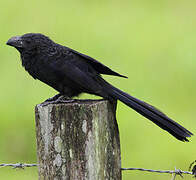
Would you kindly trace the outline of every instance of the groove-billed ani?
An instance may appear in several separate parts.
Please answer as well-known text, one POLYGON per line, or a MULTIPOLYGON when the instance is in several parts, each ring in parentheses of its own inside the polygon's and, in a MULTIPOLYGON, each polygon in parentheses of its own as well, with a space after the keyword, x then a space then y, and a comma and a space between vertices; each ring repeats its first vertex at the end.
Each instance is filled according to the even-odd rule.
POLYGON ((22 36, 13 37, 8 40, 7 44, 16 48, 20 53, 22 61, 22 64, 24 67, 34 79, 38 79, 43 82, 47 84, 57 90, 61 94, 70 97, 76 96, 83 92, 97 95, 109 100, 119 100, 150 120, 156 124, 163 129, 167 131, 179 140, 184 141, 188 141, 187 137, 191 137, 192 133, 174 121, 158 110, 154 107, 116 88, 107 82, 102 78, 100 74, 105 74, 123 77, 126 77, 113 71, 109 68, 92 58, 67 47, 58 44, 54 42, 47 37, 41 34, 29 33, 22 36))

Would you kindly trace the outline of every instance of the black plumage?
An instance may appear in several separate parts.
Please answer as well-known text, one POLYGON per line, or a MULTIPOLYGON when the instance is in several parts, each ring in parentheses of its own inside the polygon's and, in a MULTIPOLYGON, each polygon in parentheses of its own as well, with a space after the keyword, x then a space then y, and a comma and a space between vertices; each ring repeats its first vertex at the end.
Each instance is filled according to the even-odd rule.
POLYGON ((154 107, 116 88, 107 82, 102 78, 100 74, 105 74, 123 77, 125 77, 107 67, 101 63, 94 59, 86 55, 80 53, 74 50, 64 46, 58 44, 54 42, 47 37, 41 34, 29 33, 22 36, 18 36, 14 37, 8 40, 7 44, 16 48, 20 53, 22 61, 22 64, 24 67, 34 79, 38 79, 43 82, 47 84, 55 89, 62 95, 69 97, 73 97, 78 95, 83 92, 97 95, 109 100, 119 100, 150 120, 156 124, 163 129, 167 131, 179 140, 184 141, 188 141, 187 137, 194 135, 189 131, 180 125, 158 110, 154 107))

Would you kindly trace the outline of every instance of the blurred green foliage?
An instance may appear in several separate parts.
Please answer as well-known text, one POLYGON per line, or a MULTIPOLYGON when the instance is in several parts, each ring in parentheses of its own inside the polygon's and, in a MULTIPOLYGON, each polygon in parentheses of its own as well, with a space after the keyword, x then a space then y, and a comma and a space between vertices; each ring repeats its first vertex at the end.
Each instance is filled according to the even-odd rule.
MULTIPOLYGON (((0 2, 0 80, 1 84, 0 95, 0 163, 13 163, 17 162, 36 163, 36 147, 34 113, 34 106, 56 93, 55 91, 42 83, 34 80, 22 69, 19 54, 16 50, 5 45, 6 41, 12 36, 19 35, 29 32, 39 32, 47 35, 57 42, 89 55, 97 59, 120 73, 128 76, 129 80, 115 77, 104 77, 110 82, 123 90, 156 106, 190 130, 195 134, 196 90, 196 13, 195 9, 196 1, 168 0, 148 0, 128 0, 120 1, 114 0, 102 1, 92 1, 88 0, 80 1, 69 1, 65 0, 51 1, 45 1, 8 0, 0 2)), ((178 141, 121 103, 119 103, 117 112, 120 132, 122 157, 122 167, 139 167, 155 169, 174 169, 175 166, 186 171, 190 163, 196 158, 195 154, 196 138, 191 138, 191 143, 183 143, 178 141)), ((30 168, 23 171, 18 171, 3 167, 0 172, 0 179, 12 180, 23 179, 33 180, 38 178, 36 168, 30 168)), ((161 180, 170 179, 171 175, 123 171, 123 180, 133 179, 148 180, 161 180)), ((83 95, 82 99, 90 96, 83 95)), ((185 179, 192 179, 189 175, 185 179)))

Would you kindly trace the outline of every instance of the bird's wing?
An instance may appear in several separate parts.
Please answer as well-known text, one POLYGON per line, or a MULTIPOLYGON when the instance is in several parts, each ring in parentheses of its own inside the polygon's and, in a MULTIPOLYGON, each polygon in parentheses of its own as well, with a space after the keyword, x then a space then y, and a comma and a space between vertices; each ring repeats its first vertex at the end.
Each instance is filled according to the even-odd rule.
POLYGON ((102 87, 103 88, 101 83, 102 79, 98 73, 96 71, 90 70, 91 68, 86 63, 84 64, 81 63, 79 67, 77 63, 76 65, 76 61, 73 59, 74 60, 65 61, 61 61, 61 63, 57 65, 52 64, 48 66, 53 69, 53 70, 55 73, 64 78, 69 80, 70 83, 69 86, 73 86, 73 88, 75 88, 79 89, 84 92, 91 93, 93 93, 99 95, 98 91, 99 92, 102 91, 102 87))
POLYGON ((74 50, 69 48, 69 50, 75 54, 76 54, 81 57, 89 64, 98 72, 101 74, 104 74, 118 76, 120 77, 129 78, 116 72, 112 70, 108 67, 104 65, 98 61, 89 56, 86 55, 78 52, 74 50))

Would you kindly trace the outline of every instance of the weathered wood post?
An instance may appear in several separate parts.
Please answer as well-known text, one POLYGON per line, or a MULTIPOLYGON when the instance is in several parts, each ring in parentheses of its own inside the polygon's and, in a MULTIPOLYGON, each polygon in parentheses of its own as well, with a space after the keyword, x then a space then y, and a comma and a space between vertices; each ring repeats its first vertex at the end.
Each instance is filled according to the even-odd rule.
POLYGON ((44 106, 41 104, 36 106, 35 112, 36 116, 36 128, 37 148, 37 152, 39 168, 39 180, 111 180, 121 180, 121 167, 120 146, 119 133, 116 118, 116 102, 110 102, 106 100, 75 100, 74 102, 70 102, 59 104, 51 104, 44 106))

